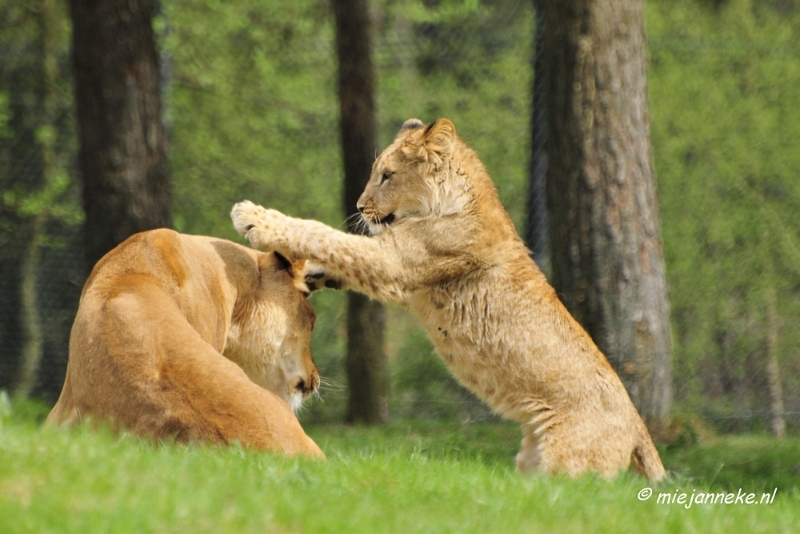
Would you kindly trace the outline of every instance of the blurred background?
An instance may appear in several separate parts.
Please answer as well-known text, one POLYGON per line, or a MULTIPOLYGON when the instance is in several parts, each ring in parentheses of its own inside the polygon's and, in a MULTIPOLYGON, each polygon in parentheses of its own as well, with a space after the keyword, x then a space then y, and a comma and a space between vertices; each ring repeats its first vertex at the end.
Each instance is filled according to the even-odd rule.
MULTIPOLYGON (((671 311, 673 415, 720 432, 769 431, 777 376, 787 432, 800 430, 800 159, 800 4, 794 0, 647 0, 645 7, 650 65, 648 83, 652 141, 671 311)), ((328 0, 259 1, 163 0, 153 20, 160 58, 160 84, 172 188, 172 223, 178 231, 240 240, 227 217, 233 203, 246 198, 298 217, 315 218, 344 230, 343 167, 340 139, 334 12, 328 0)), ((81 231, 83 221, 70 42, 71 23, 66 4, 51 0, 0 0, 0 389, 54 403, 65 378, 69 331, 88 270, 81 231)), ((378 149, 388 145, 405 119, 448 117, 481 157, 521 235, 526 235, 530 159, 535 20, 534 2, 517 0, 416 1, 376 0, 372 4, 378 149)), ((489 409, 455 383, 410 313, 387 306, 385 344, 390 376, 388 411, 391 418, 441 418, 475 421, 493 417, 489 409)), ((306 403, 302 421, 341 421, 349 395, 343 360, 347 343, 346 294, 328 291, 311 298, 318 315, 312 350, 326 383, 319 398, 306 403)))

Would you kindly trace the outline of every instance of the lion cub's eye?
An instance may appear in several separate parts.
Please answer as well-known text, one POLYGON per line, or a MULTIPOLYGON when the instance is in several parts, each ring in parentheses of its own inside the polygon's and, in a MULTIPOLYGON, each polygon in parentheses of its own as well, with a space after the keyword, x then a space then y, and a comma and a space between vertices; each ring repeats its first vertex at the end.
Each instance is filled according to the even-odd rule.
POLYGON ((385 171, 382 175, 381 177, 380 184, 382 184, 388 180, 390 178, 391 178, 394 173, 394 172, 389 171, 385 171))

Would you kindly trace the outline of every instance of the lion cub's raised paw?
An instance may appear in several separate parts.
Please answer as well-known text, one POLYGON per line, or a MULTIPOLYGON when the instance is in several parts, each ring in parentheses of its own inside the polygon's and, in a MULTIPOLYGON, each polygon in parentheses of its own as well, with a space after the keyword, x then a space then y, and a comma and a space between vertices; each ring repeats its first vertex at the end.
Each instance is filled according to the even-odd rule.
POLYGON ((318 291, 324 288, 335 289, 346 289, 345 285, 341 280, 336 278, 329 272, 320 265, 311 262, 307 262, 305 267, 304 280, 310 292, 318 291))
POLYGON ((231 212, 231 217, 234 227, 239 234, 245 236, 251 246, 267 250, 275 250, 274 242, 279 236, 280 228, 285 225, 287 217, 283 214, 275 210, 265 208, 246 200, 242 202, 235 204, 231 212))
POLYGON ((249 200, 245 200, 234 205, 234 206, 231 212, 231 217, 234 227, 239 234, 244 236, 255 226, 258 216, 259 210, 263 211, 265 209, 256 205, 249 200))

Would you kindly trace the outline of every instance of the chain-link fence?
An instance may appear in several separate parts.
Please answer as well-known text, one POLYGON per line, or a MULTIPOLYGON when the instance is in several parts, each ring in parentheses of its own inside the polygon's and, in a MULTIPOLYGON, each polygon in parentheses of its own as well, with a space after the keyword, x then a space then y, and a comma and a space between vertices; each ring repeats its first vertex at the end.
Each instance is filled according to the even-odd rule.
MULTIPOLYGON (((793 5, 732 0, 717 5, 688 1, 648 6, 652 135, 673 321, 675 414, 724 431, 769 430, 779 414, 791 432, 800 428, 800 252, 800 184, 796 176, 800 163, 800 45, 796 31, 800 8, 793 5)), ((298 216, 313 217, 340 227, 345 215, 339 212, 341 185, 332 18, 327 1, 269 3, 241 0, 220 5, 188 0, 166 3, 158 27, 169 72, 165 95, 171 140, 176 226, 182 231, 236 238, 226 217, 231 204, 246 197, 298 216)), ((69 326, 86 272, 80 243, 74 133, 71 111, 67 32, 48 45, 61 66, 53 80, 58 100, 47 108, 42 29, 20 1, 1 0, 0 5, 0 158, 2 237, 0 241, 0 390, 18 387, 27 348, 37 342, 41 356, 33 393, 53 402, 64 377, 69 326), (60 173, 71 178, 61 189, 41 178, 52 150, 60 173), (40 216, 38 261, 30 261, 32 221, 40 216), (34 280, 35 292, 26 295, 22 287, 34 280)), ((525 235, 531 155, 531 100, 535 19, 532 1, 499 0, 470 3, 382 1, 373 4, 381 145, 388 143, 404 119, 448 116, 481 156, 521 234, 525 235)), ((391 309, 387 339, 392 366, 392 409, 395 416, 486 418, 491 412, 456 385, 413 320, 402 310, 391 309)), ((304 418, 334 418, 342 413, 346 390, 343 369, 343 301, 340 294, 314 296, 318 316, 314 352, 326 381, 320 400, 310 402, 304 418)), ((59 24, 68 25, 62 9, 59 24)))

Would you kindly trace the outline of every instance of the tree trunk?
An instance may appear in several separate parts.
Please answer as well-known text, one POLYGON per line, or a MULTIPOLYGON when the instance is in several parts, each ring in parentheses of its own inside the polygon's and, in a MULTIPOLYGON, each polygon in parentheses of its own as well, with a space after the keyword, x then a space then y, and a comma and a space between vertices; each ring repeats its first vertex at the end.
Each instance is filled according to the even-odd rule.
POLYGON ((546 177, 547 167, 546 136, 546 89, 544 71, 544 35, 546 0, 534 0, 536 23, 532 66, 534 73, 532 86, 531 149, 531 156, 529 164, 529 194, 527 208, 528 213, 526 235, 526 242, 540 269, 546 274, 550 274, 549 223, 547 208, 546 177))
POLYGON ((652 424, 666 417, 671 407, 671 341, 666 280, 655 186, 646 85, 647 57, 642 0, 569 0, 548 3, 545 31, 545 73, 547 86, 548 148, 547 186, 551 233, 552 282, 568 309, 581 322, 617 371, 644 419, 652 424))
MULTIPOLYGON (((375 75, 371 55, 371 21, 367 0, 334 0, 337 54, 339 63, 338 80, 340 107, 340 125, 344 167, 344 208, 346 214, 355 213, 357 201, 369 178, 373 161, 377 152, 376 119, 374 96, 375 75)), ((377 424, 388 420, 388 373, 383 338, 385 313, 382 305, 361 295, 352 293, 348 297, 347 327, 348 337, 346 364, 349 392, 346 420, 351 423, 377 424)), ((351 224, 350 231, 355 231, 355 227, 351 224)))
POLYGON ((346 369, 349 391, 346 419, 348 423, 381 424, 388 421, 388 367, 384 347, 385 312, 381 304, 359 293, 352 292, 348 293, 348 309, 347 320, 348 342, 346 360, 346 369))
POLYGON ((171 227, 169 173, 158 80, 158 58, 152 25, 155 6, 154 0, 127 1, 123 0, 70 0, 73 29, 73 56, 78 127, 80 144, 79 166, 83 184, 83 202, 86 215, 85 238, 87 259, 92 265, 108 251, 134 233, 153 228, 171 227))
POLYGON ((765 368, 769 394, 771 414, 771 427, 775 436, 781 438, 785 436, 786 430, 784 415, 784 406, 780 371, 777 350, 779 321, 776 310, 776 297, 774 289, 770 288, 767 293, 765 307, 766 324, 765 355, 765 368))

